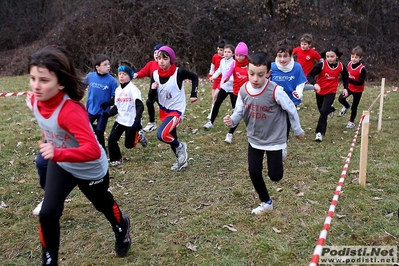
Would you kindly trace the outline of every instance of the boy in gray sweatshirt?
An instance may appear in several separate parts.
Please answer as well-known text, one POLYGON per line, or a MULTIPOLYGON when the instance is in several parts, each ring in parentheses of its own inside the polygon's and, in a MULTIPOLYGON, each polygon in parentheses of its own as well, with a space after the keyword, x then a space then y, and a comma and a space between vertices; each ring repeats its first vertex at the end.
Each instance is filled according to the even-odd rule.
POLYGON ((269 56, 263 52, 253 53, 249 58, 248 73, 249 77, 249 81, 240 88, 234 112, 231 116, 228 115, 224 117, 224 122, 226 126, 233 127, 237 125, 242 118, 246 124, 248 143, 248 154, 249 174, 254 187, 259 196, 261 203, 258 207, 252 210, 252 214, 261 214, 267 211, 273 210, 273 203, 269 195, 262 174, 264 153, 267 157, 268 176, 273 181, 278 181, 282 179, 283 175, 283 161, 286 155, 287 131, 287 116, 290 121, 295 137, 299 138, 303 138, 305 134, 301 127, 299 118, 296 108, 294 104, 284 91, 283 88, 267 78, 270 74, 271 61, 269 56))

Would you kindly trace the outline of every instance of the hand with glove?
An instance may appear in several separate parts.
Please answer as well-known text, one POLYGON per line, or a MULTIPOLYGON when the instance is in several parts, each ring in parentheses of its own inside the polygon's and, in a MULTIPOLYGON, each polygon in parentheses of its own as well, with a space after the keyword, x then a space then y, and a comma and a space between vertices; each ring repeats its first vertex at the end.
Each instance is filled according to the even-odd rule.
POLYGON ((138 131, 142 129, 142 126, 140 121, 134 121, 133 126, 132 124, 132 129, 136 131, 138 131))
POLYGON ((105 110, 111 105, 107 102, 103 102, 100 106, 100 109, 101 107, 104 111, 105 110))

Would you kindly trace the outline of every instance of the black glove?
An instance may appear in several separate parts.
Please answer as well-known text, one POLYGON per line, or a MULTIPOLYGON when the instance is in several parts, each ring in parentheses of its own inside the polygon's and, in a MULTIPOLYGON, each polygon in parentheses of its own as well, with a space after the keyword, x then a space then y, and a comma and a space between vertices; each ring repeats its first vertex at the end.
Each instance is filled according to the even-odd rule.
POLYGON ((101 108, 105 110, 106 109, 111 105, 107 102, 103 102, 100 106, 101 108))
POLYGON ((108 118, 110 116, 109 112, 103 112, 103 114, 102 114, 104 118, 108 118))
POLYGON ((140 121, 134 121, 133 126, 132 124, 132 129, 136 131, 140 131, 138 130, 142 129, 142 126, 140 121))

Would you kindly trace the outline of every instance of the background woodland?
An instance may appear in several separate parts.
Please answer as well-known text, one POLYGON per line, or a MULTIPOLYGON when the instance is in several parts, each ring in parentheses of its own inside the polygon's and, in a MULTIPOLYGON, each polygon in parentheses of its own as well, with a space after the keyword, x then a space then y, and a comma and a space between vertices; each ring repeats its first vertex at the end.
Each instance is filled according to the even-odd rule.
POLYGON ((396 67, 399 63, 397 53, 399 46, 399 4, 397 0, 353 0, 349 1, 335 0, 248 0, 244 1, 232 0, 187 1, 173 0, 157 0, 147 1, 125 0, 104 1, 88 0, 22 0, 18 1, 0 0, 0 76, 10 76, 27 74, 27 57, 39 48, 49 44, 64 45, 71 52, 78 67, 85 73, 93 69, 92 60, 96 53, 106 53, 112 58, 114 72, 120 61, 128 60, 137 71, 152 59, 151 50, 156 43, 163 43, 171 46, 175 49, 178 59, 177 64, 196 72, 201 76, 205 76, 208 72, 212 56, 215 52, 217 43, 221 38, 235 45, 240 41, 246 42, 252 52, 262 50, 274 55, 277 42, 285 40, 297 46, 302 33, 311 33, 314 38, 314 47, 320 52, 332 45, 338 46, 344 53, 341 59, 344 63, 349 61, 351 49, 357 45, 361 45, 365 51, 364 61, 368 70, 368 82, 379 82, 382 76, 392 83, 399 80, 399 76, 396 67))

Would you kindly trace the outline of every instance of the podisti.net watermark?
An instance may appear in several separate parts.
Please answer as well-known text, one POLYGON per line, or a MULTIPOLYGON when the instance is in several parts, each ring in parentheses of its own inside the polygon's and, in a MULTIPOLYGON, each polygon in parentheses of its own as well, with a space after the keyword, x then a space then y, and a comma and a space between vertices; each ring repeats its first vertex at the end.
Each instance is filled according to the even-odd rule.
POLYGON ((319 264, 396 264, 398 261, 397 246, 324 246, 319 260, 319 264))

